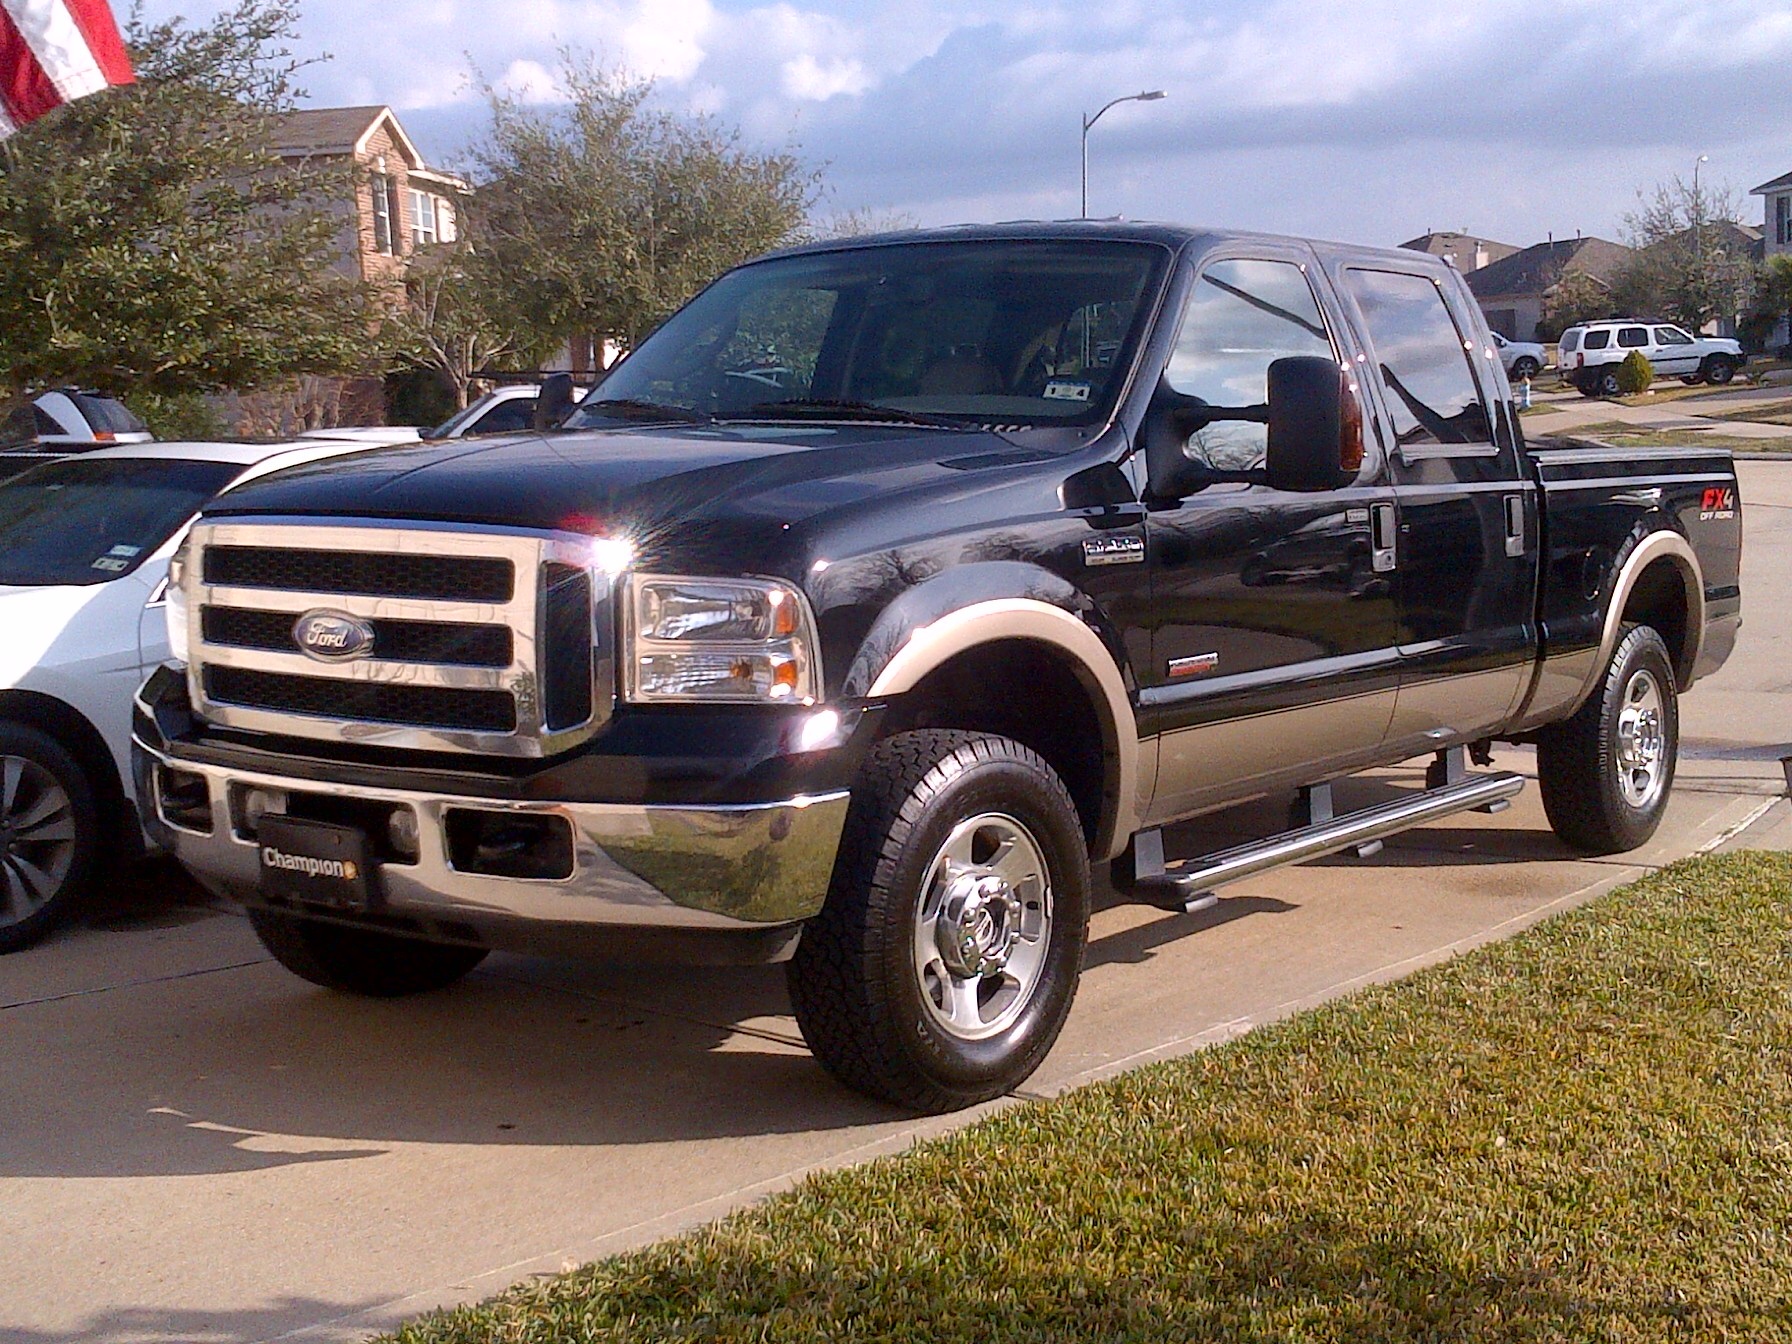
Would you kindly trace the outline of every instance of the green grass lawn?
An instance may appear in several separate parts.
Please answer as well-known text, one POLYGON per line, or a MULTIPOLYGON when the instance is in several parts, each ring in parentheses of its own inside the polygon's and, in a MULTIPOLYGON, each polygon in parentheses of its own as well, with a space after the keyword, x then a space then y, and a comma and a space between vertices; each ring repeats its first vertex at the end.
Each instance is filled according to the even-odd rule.
POLYGON ((1614 447, 1726 448, 1735 451, 1792 453, 1792 434, 1771 438, 1751 438, 1702 430, 1647 430, 1622 422, 1602 422, 1595 424, 1576 425, 1556 437, 1568 439, 1593 439, 1614 447))
POLYGON ((1714 419, 1785 425, 1792 425, 1792 399, 1783 401, 1760 404, 1750 408, 1698 410, 1696 414, 1714 419))
POLYGON ((1514 939, 1259 1031, 1239 1042, 1002 1114, 901 1156, 806 1181, 798 1190, 691 1234, 413 1324, 395 1337, 409 1344, 610 1340, 1185 1341, 1764 1341, 1792 1339, 1792 856, 1744 854, 1683 863, 1514 939))

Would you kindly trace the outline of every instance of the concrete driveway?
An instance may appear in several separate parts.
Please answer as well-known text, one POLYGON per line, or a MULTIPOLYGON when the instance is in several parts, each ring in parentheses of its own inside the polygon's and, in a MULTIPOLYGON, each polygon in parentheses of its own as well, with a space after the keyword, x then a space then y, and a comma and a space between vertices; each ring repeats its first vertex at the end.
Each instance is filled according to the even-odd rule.
MULTIPOLYGON (((244 924, 162 868, 142 877, 87 925, 0 964, 0 1332, 6 1342, 352 1339, 432 1306, 492 1294, 518 1279, 645 1242, 786 1186, 806 1172, 899 1149, 964 1117, 917 1122, 835 1087, 807 1055, 789 1013, 780 971, 571 966, 497 956, 454 991, 398 1003, 353 1000, 311 989, 266 960, 244 924)), ((1735 660, 1683 704, 1683 769, 1667 822, 1650 849, 1615 860, 1577 860, 1549 834, 1533 787, 1503 816, 1457 818, 1404 835, 1369 862, 1337 859, 1285 870, 1234 888, 1216 910, 1190 917, 1114 905, 1096 917, 1085 980, 1070 1027, 1028 1091, 1041 1095, 1238 1034, 1251 1026, 1512 932, 1679 856, 1729 843, 1792 843, 1780 761, 1792 748, 1792 634, 1778 618, 1792 585, 1792 464, 1743 463, 1749 627, 1735 660)), ((1182 847, 1274 826, 1281 803, 1223 816, 1182 847)), ((1421 771, 1401 768, 1353 784, 1359 799, 1417 786, 1421 771)), ((1497 764, 1529 772, 1529 752, 1507 750, 1497 764)))

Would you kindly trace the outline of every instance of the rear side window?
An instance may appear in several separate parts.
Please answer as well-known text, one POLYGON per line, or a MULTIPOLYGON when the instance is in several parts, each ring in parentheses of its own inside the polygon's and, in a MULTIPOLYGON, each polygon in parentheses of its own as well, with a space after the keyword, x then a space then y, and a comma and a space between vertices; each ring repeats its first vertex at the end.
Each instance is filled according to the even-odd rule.
POLYGON ((146 433, 147 426, 122 404, 113 398, 83 394, 72 394, 70 398, 95 431, 115 433, 146 433))
POLYGON ((1648 330, 1643 327, 1625 327, 1618 330, 1618 344, 1620 348, 1641 348, 1650 345, 1648 330))
POLYGON ((1471 353, 1436 284, 1427 277, 1405 273, 1351 269, 1345 272, 1346 284, 1362 312, 1383 381, 1398 443, 1403 446, 1433 444, 1490 444, 1490 423, 1472 372, 1471 353))
POLYGON ((1584 337, 1584 350, 1601 350, 1606 348, 1610 345, 1611 333, 1609 329, 1600 329, 1587 332, 1584 337))
POLYGON ((1571 329, 1563 334, 1560 343, 1561 352, 1570 353, 1578 350, 1583 332, 1577 329, 1571 329))
MULTIPOLYGON (((1267 400, 1268 367, 1274 360, 1289 356, 1337 357, 1307 278, 1296 264, 1284 261, 1233 259, 1214 262, 1204 269, 1191 294, 1165 379, 1173 389, 1213 405, 1233 407, 1259 405, 1267 400)), ((1219 470, 1242 470, 1263 464, 1267 442, 1266 425, 1222 420, 1197 431, 1186 444, 1187 454, 1219 470)))

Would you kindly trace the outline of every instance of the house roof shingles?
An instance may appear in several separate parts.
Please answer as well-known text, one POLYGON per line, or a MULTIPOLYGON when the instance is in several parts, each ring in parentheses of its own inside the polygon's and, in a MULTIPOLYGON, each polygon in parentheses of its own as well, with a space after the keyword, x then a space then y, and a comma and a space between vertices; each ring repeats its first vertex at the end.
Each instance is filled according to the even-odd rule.
POLYGON ((1563 275, 1571 271, 1584 272, 1608 286, 1631 250, 1623 245, 1594 237, 1539 243, 1464 276, 1473 294, 1482 299, 1521 294, 1542 295, 1555 285, 1563 275))
POLYGON ((1792 171, 1782 176, 1762 184, 1751 190, 1749 195, 1761 195, 1785 189, 1792 189, 1792 171))
POLYGON ((274 148, 283 155, 312 154, 353 154, 362 138, 376 121, 389 110, 382 105, 333 108, 301 109, 281 115, 273 133, 274 148))

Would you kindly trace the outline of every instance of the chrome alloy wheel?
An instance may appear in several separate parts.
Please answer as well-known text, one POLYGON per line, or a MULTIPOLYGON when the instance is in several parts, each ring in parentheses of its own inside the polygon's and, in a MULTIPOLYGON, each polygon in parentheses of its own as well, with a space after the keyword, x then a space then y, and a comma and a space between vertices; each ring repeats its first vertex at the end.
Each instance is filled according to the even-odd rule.
POLYGON ((1664 706, 1661 688, 1652 672, 1638 669, 1625 687, 1616 726, 1615 765, 1619 787, 1626 802, 1635 809, 1646 810, 1654 805, 1666 784, 1667 745, 1664 727, 1664 706))
POLYGON ((73 801, 56 778, 31 759, 5 755, 0 758, 0 925, 17 924, 33 915, 61 892, 75 861, 77 836, 73 801))
POLYGON ((915 927, 914 962, 925 1006, 936 1024, 950 1035, 968 1041, 1000 1034, 1021 1016, 1042 979, 1051 932, 1052 898, 1049 872, 1039 844, 1021 822, 1006 814, 986 813, 958 823, 929 865, 915 927))

